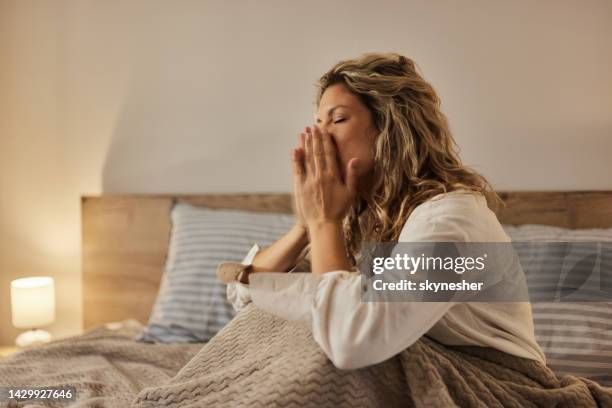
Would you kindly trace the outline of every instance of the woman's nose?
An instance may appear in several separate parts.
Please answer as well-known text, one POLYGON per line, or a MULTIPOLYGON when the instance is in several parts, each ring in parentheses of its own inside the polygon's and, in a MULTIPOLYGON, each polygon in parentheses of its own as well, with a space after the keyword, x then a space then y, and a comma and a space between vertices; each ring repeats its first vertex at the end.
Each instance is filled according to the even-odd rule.
POLYGON ((331 127, 328 125, 322 124, 316 125, 321 132, 322 133, 326 133, 333 137, 332 133, 331 132, 331 127))

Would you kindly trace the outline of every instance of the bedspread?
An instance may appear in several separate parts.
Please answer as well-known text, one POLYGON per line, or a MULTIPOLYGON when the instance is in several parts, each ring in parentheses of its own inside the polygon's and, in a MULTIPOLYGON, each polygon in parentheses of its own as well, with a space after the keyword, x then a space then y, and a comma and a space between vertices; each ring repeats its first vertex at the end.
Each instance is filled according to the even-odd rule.
POLYGON ((51 387, 72 386, 76 388, 75 400, 51 403, 47 400, 44 405, 39 402, 0 403, 0 407, 72 407, 127 407, 141 389, 162 385, 174 376, 202 347, 204 343, 168 344, 154 344, 139 342, 132 339, 142 328, 141 324, 134 320, 126 320, 114 330, 105 325, 93 328, 81 335, 57 340, 47 344, 26 349, 0 361, 0 386, 31 387, 51 387))
POLYGON ((346 407, 595 407, 612 407, 612 388, 604 388, 589 380, 568 376, 558 379, 551 370, 537 361, 514 356, 491 348, 470 346, 445 346, 425 336, 400 354, 379 364, 356 370, 340 370, 332 364, 318 346, 304 323, 282 320, 249 304, 209 342, 167 384, 143 389, 133 403, 132 408, 173 407, 346 407))
POLYGON ((76 386, 76 401, 44 405, 31 403, 9 405, 0 402, 0 407, 126 407, 141 408, 164 407, 267 407, 271 406, 334 407, 612 407, 612 388, 605 388, 590 380, 571 376, 556 377, 552 371, 536 361, 513 356, 491 348, 468 346, 445 346, 425 336, 400 354, 382 363, 357 370, 340 370, 332 364, 314 341, 308 327, 303 323, 283 320, 261 310, 251 304, 244 309, 208 343, 174 344, 148 344, 131 340, 142 327, 128 324, 117 331, 101 326, 84 334, 23 351, 0 361, 0 386, 76 386))

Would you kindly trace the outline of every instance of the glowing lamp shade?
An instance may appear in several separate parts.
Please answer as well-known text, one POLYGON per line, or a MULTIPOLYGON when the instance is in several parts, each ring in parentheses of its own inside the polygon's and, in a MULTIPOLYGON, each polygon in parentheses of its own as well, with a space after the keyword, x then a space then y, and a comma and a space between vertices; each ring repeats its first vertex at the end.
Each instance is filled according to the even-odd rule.
MULTIPOLYGON (((55 297, 54 280, 50 277, 37 276, 13 280, 11 283, 11 309, 13 326, 17 328, 28 329, 37 329, 41 327, 49 325, 55 321, 55 297)), ((33 342, 43 342, 48 341, 48 333, 40 330, 30 330, 22 341, 23 344, 17 344, 23 346, 29 345, 33 342)))

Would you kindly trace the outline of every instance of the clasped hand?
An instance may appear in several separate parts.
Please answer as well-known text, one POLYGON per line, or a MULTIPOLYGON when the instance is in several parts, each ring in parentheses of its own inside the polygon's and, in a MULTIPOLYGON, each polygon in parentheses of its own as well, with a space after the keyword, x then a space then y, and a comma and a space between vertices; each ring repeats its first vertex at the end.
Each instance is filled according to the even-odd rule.
POLYGON ((300 146, 292 150, 294 193, 294 205, 298 223, 309 229, 325 223, 341 223, 348 211, 357 192, 358 166, 358 158, 352 158, 347 165, 345 181, 343 180, 340 168, 341 164, 338 159, 336 146, 330 134, 314 125, 299 135, 300 146))

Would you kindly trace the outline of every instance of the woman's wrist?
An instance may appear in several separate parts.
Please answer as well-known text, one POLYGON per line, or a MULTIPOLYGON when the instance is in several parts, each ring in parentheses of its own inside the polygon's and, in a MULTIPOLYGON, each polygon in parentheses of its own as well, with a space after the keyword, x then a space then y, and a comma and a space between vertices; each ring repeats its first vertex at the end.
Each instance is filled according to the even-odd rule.
POLYGON ((319 222, 313 222, 308 225, 308 231, 311 242, 314 241, 327 240, 331 237, 336 237, 344 243, 344 232, 343 227, 341 222, 335 221, 323 221, 319 222))
POLYGON ((315 222, 309 224, 309 233, 311 237, 312 248, 311 261, 312 273, 319 274, 337 270, 349 270, 351 266, 347 255, 342 222, 330 220, 329 221, 315 222))
POLYGON ((296 222, 293 227, 295 229, 303 233, 306 233, 308 228, 306 224, 301 222, 302 221, 296 221, 296 222))
POLYGON ((308 226, 298 221, 293 225, 292 229, 297 236, 300 243, 300 246, 305 246, 309 241, 309 239, 308 226))
POLYGON ((331 220, 323 220, 321 221, 314 221, 308 224, 307 229, 313 233, 318 233, 322 231, 342 230, 343 226, 341 221, 331 220))

